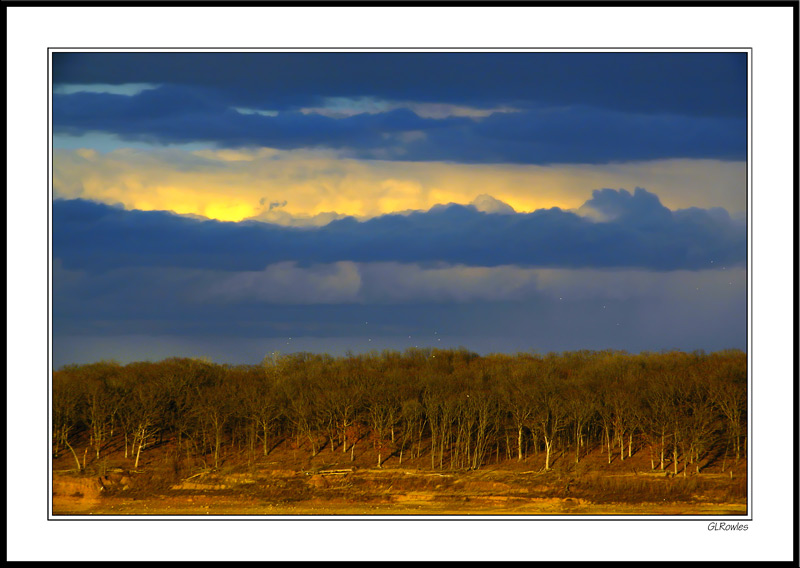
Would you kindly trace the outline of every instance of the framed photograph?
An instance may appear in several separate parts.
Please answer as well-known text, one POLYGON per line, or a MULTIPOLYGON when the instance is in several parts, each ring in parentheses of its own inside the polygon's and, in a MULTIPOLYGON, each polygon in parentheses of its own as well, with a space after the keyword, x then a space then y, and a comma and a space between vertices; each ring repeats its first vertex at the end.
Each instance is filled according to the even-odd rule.
MULTIPOLYGON (((790 309, 789 242, 797 164, 792 142, 794 5, 782 7, 482 8, 157 8, 84 8, 8 8, 9 16, 29 31, 37 13, 72 25, 17 38, 21 54, 10 59, 9 92, 10 131, 37 140, 42 152, 25 171, 47 184, 47 191, 12 192, 25 164, 10 149, 9 211, 35 210, 47 229, 20 243, 47 242, 42 287, 14 283, 39 249, 10 245, 9 292, 46 296, 47 379, 8 387, 40 390, 20 420, 47 420, 46 438, 26 450, 45 472, 34 489, 48 501, 31 519, 65 542, 88 521, 109 538, 73 559, 110 559, 120 521, 168 521, 181 531, 230 533, 203 559, 230 558, 231 539, 253 539, 232 554, 236 560, 265 559, 256 537, 265 527, 275 539, 271 559, 556 560, 565 552, 496 544, 542 539, 564 544, 572 560, 792 559, 792 509, 777 505, 773 492, 793 495, 791 456, 773 433, 793 431, 790 309), (113 17, 136 29, 147 20, 151 36, 106 36, 102 23, 113 17), (371 33, 388 18, 413 35, 371 33), (416 544, 395 552, 386 542, 386 530, 416 544), (202 42, 199 28, 243 26, 202 42), (47 121, 37 136, 25 130, 21 115, 47 121), (42 86, 31 100, 12 88, 27 81, 42 86), (473 544, 442 550, 436 543, 449 536, 473 544), (22 65, 29 50, 47 65, 22 65), (463 31, 478 25, 488 33, 479 40, 463 31), (621 529, 627 536, 619 548, 607 544, 621 529), (274 32, 266 46, 257 20, 274 32), (683 544, 664 547, 666 532, 683 544), (358 552, 335 545, 348 537, 358 552)), ((127 559, 166 558, 175 550, 158 545, 127 559)), ((46 352, 40 343, 23 359, 40 361, 46 352)))

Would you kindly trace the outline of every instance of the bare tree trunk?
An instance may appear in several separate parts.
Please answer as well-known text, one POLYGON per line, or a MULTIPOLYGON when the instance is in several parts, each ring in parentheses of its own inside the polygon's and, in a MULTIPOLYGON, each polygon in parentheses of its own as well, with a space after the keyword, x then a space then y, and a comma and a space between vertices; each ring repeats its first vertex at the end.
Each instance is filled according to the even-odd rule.
POLYGON ((83 469, 79 460, 73 448, 66 439, 65 437, 64 442, 67 447, 71 452, 76 462, 77 467, 79 471, 83 471, 83 469))
POLYGON ((460 427, 455 441, 455 448, 451 451, 450 460, 450 469, 453 470, 457 463, 460 458, 461 442, 461 438, 462 432, 460 427))
POLYGON ((315 436, 312 433, 310 429, 307 429, 306 434, 306 436, 309 440, 311 445, 312 453, 312 458, 316 456, 318 452, 315 436))
POLYGON ((674 475, 677 475, 678 471, 678 455, 677 442, 673 447, 673 459, 674 471, 674 475))
POLYGON ((419 458, 421 454, 422 439, 424 430, 425 422, 423 422, 420 426, 420 428, 418 434, 417 454, 416 457, 419 458))
POLYGON ((723 457, 722 468, 722 473, 726 472, 725 471, 729 448, 729 441, 726 445, 725 452, 723 457))
POLYGON ((443 470, 443 456, 445 448, 445 437, 444 434, 441 438, 440 450, 439 459, 439 468, 443 470))
MULTIPOLYGON (((741 456, 741 452, 740 437, 737 430, 737 432, 735 437, 736 443, 736 460, 737 464, 739 460, 741 456)), ((746 437, 745 439, 745 449, 746 447, 746 437)))
POLYGON ((552 438, 550 439, 546 436, 544 436, 544 439, 546 451, 546 455, 545 470, 548 471, 550 470, 550 459, 552 442, 552 438))
POLYGON ((138 448, 138 449, 135 460, 134 469, 137 469, 138 467, 139 460, 143 444, 143 442, 140 438, 140 442, 138 448))

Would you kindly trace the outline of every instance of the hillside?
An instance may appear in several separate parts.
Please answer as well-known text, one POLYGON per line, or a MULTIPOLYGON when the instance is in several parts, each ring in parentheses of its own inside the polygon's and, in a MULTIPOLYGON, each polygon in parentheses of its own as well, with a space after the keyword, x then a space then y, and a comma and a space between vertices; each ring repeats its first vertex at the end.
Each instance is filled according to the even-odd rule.
POLYGON ((479 356, 465 351, 421 350, 337 358, 302 353, 265 361, 261 366, 230 367, 197 360, 171 359, 156 363, 104 363, 64 368, 53 374, 53 514, 690 514, 743 514, 747 511, 746 358, 741 352, 641 354, 589 352, 542 356, 479 356))

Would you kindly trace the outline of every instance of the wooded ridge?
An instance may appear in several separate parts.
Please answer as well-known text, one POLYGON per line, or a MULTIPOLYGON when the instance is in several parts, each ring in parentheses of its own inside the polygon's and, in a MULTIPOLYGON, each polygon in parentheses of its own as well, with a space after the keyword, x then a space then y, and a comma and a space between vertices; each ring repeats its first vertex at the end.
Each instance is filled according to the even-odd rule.
POLYGON ((481 468, 489 460, 523 460, 533 452, 544 454, 546 471, 556 449, 577 463, 590 451, 598 449, 623 461, 639 451, 648 452, 651 470, 696 473, 711 451, 733 464, 745 455, 747 431, 747 356, 742 351, 640 353, 609 351, 581 351, 558 354, 479 355, 466 350, 408 349, 338 357, 307 353, 268 356, 260 365, 233 366, 183 358, 125 364, 110 362, 66 366, 52 373, 52 418, 54 455, 70 451, 79 470, 86 464, 75 451, 76 439, 85 441, 97 460, 108 449, 111 438, 124 440, 124 456, 135 470, 147 448, 170 438, 180 457, 205 460, 209 467, 218 467, 228 455, 267 456, 275 446, 285 441, 314 457, 324 450, 352 457, 356 447, 369 447, 378 468, 387 458, 427 457, 431 470, 481 468))

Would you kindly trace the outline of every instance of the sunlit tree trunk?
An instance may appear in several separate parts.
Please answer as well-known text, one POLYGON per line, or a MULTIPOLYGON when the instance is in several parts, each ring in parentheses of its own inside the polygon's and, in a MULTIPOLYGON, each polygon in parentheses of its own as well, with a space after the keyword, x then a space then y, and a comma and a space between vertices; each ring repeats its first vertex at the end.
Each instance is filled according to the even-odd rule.
POLYGON ((69 442, 66 436, 63 439, 63 441, 64 445, 69 449, 73 456, 75 460, 78 471, 83 471, 83 467, 82 467, 79 459, 71 444, 69 442))
POLYGON ((677 434, 674 434, 673 447, 673 455, 674 475, 678 475, 678 438, 677 434))
POLYGON ((545 470, 548 471, 550 470, 550 459, 552 443, 552 439, 545 435, 544 439, 546 451, 545 470))
POLYGON ((134 467, 134 469, 137 469, 141 452, 143 446, 143 442, 141 441, 140 441, 136 455, 134 467))

